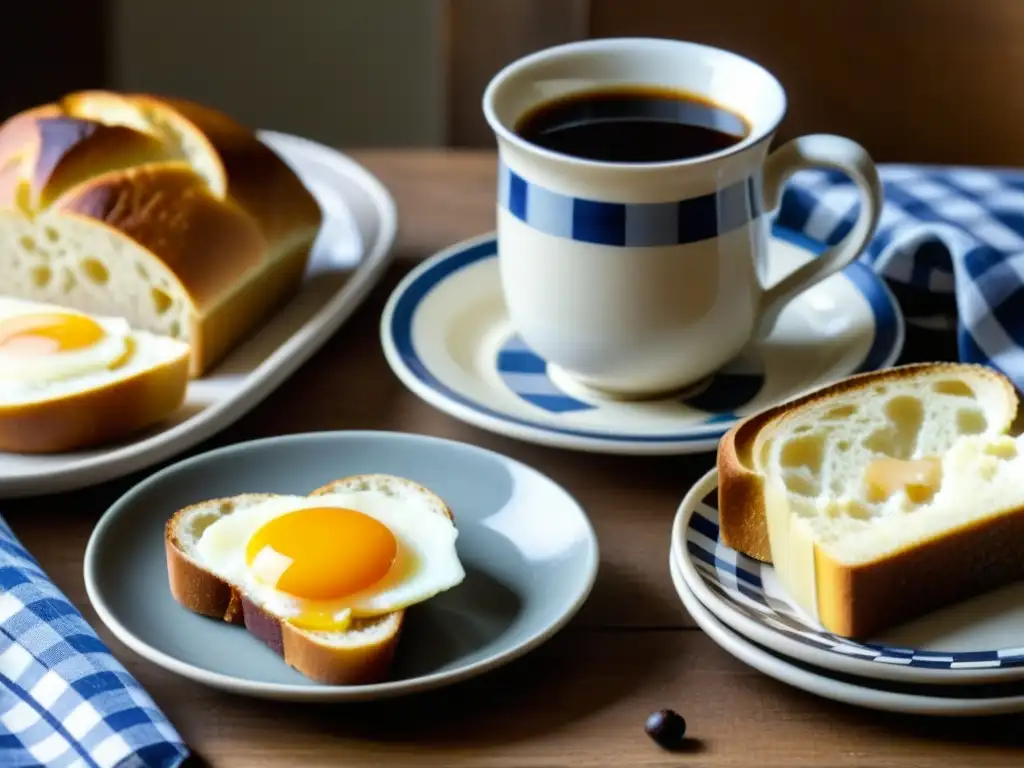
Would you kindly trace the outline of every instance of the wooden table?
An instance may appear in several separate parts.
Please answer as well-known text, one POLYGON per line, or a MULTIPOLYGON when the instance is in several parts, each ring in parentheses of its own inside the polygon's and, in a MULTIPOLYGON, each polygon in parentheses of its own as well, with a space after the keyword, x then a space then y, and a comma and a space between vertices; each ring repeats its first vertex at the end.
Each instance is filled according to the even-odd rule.
POLYGON ((712 454, 666 458, 626 458, 575 453, 517 442, 467 426, 430 407, 405 389, 387 367, 378 342, 378 317, 387 296, 412 263, 447 245, 492 228, 496 157, 491 153, 394 151, 356 154, 394 193, 401 213, 397 263, 369 301, 312 360, 245 418, 193 452, 244 439, 286 433, 338 429, 382 429, 434 434, 490 448, 537 467, 573 493, 589 512, 601 541, 601 571, 591 598, 570 626, 541 648, 505 668, 468 683, 418 697, 364 705, 315 706, 258 701, 224 694, 172 675, 132 654, 104 629, 85 600, 81 559, 90 529, 106 507, 147 472, 79 492, 3 504, 7 518, 30 551, 148 690, 200 757, 213 766, 603 766, 907 766, 1024 764, 1024 718, 941 720, 878 713, 833 703, 785 686, 737 662, 696 628, 676 597, 667 568, 671 520, 684 491, 714 463, 712 454), (647 714, 662 707, 675 708, 687 718, 693 745, 685 754, 661 751, 642 731, 647 714))

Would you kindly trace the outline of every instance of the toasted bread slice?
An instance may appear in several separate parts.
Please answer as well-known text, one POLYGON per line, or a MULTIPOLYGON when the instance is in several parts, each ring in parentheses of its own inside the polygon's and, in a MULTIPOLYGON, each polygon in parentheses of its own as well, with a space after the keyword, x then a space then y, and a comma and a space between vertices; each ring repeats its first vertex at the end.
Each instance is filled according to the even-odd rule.
MULTIPOLYGON (((353 685, 379 682, 386 678, 399 640, 404 618, 404 610, 373 617, 354 618, 349 628, 342 632, 314 631, 301 629, 261 609, 239 590, 204 568, 194 557, 195 547, 206 528, 222 516, 269 498, 273 494, 244 494, 230 498, 210 500, 181 509, 170 518, 165 529, 165 545, 171 592, 176 601, 193 612, 244 626, 256 637, 281 656, 286 663, 310 679, 331 685, 353 685)), ((417 494, 429 498, 431 511, 454 521, 451 511, 442 499, 423 487, 404 478, 381 474, 368 474, 341 478, 314 490, 309 496, 376 489, 417 494)))
POLYGON ((919 364, 855 377, 748 419, 729 432, 718 450, 721 533, 727 545, 775 565, 776 575, 792 599, 833 634, 863 637, 1024 575, 1024 563, 997 542, 1013 530, 1024 531, 1024 483, 1012 478, 1024 468, 1024 455, 1017 459, 1018 446, 1007 434, 1019 408, 1016 391, 1005 377, 983 366, 939 363, 919 364))

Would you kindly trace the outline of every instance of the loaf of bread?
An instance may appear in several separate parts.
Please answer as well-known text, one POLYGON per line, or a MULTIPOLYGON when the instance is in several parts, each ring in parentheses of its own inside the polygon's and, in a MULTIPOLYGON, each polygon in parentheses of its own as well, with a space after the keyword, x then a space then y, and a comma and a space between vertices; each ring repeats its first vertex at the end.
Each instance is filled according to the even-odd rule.
MULTIPOLYGON (((261 608, 235 586, 221 579, 199 561, 197 549, 201 535, 216 520, 269 498, 271 494, 244 494, 227 499, 212 500, 184 508, 173 515, 166 526, 165 543, 170 589, 176 601, 193 612, 244 626, 256 637, 282 657, 283 661, 310 679, 326 684, 350 685, 380 682, 387 677, 399 640, 405 613, 401 610, 354 619, 345 632, 302 629, 261 608)), ((430 511, 454 520, 450 509, 439 497, 406 479, 383 475, 359 475, 336 480, 317 489, 310 496, 321 496, 349 491, 382 490, 390 494, 410 493, 427 500, 430 511)))
POLYGON ((290 167, 250 131, 214 109, 178 99, 103 91, 79 92, 11 117, 0 128, 0 293, 108 316, 124 317, 134 328, 172 337, 191 345, 190 373, 195 377, 209 370, 258 326, 270 312, 297 291, 321 222, 319 205, 290 167))
POLYGON ((1024 559, 1014 542, 1024 542, 1024 444, 1007 434, 1019 408, 1016 390, 1006 378, 991 369, 973 365, 936 363, 912 365, 856 376, 750 418, 734 427, 720 442, 718 458, 721 536, 730 547, 773 565, 778 578, 792 599, 827 630, 844 637, 863 638, 950 604, 1024 577, 1024 559))

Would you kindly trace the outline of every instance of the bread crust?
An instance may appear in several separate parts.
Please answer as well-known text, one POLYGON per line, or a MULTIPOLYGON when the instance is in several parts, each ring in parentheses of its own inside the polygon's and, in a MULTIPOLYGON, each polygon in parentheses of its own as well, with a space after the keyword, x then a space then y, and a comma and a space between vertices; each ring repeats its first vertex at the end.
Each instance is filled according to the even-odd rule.
POLYGON ((26 210, 31 196, 30 188, 21 184, 27 180, 27 173, 38 151, 39 139, 37 120, 47 117, 57 117, 61 115, 60 111, 53 103, 26 110, 9 118, 0 125, 0 209, 26 210))
POLYGON ((238 284, 220 293, 220 302, 207 312, 201 362, 203 369, 212 366, 258 325, 260 319, 279 307, 298 290, 303 278, 310 251, 322 224, 322 212, 317 202, 288 164, 251 132, 220 112, 192 101, 137 92, 128 97, 147 108, 163 112, 171 119, 185 120, 204 138, 222 165, 225 174, 227 199, 252 217, 265 244, 262 254, 271 264, 249 272, 249 280, 242 289, 238 284))
POLYGON ((196 306, 202 307, 216 301, 218 297, 246 279, 261 263, 264 243, 253 220, 237 207, 215 199, 207 187, 185 163, 175 162, 148 165, 98 176, 79 186, 54 203, 53 210, 89 217, 120 232, 151 252, 162 251, 164 264, 173 272, 196 306))
POLYGON ((223 165, 227 180, 227 195, 255 218, 268 244, 284 243, 283 250, 289 250, 303 242, 311 243, 321 223, 322 215, 319 205, 290 167, 270 148, 224 114, 198 103, 177 98, 156 96, 149 94, 133 94, 132 98, 144 103, 170 110, 187 120, 207 139, 223 165))
POLYGON ((1024 539, 1024 508, 1017 508, 962 528, 949 535, 937 537, 882 559, 855 567, 837 562, 815 546, 815 567, 817 575, 819 621, 828 631, 844 637, 865 640, 890 627, 925 615, 935 610, 1009 584, 1024 578, 1024 561, 1015 545, 1024 539))
POLYGON ((214 499, 187 506, 177 511, 168 521, 165 527, 165 548, 171 593, 175 600, 194 612, 236 624, 242 624, 241 600, 236 590, 225 582, 202 568, 184 553, 178 531, 181 521, 200 510, 209 510, 211 516, 224 514, 223 508, 234 504, 241 500, 255 501, 270 498, 273 494, 243 494, 235 497, 214 499))
MULTIPOLYGON (((265 318, 299 290, 311 248, 323 223, 320 205, 291 168, 250 130, 218 111, 187 101, 142 94, 84 91, 18 114, 0 126, 0 207, 55 216, 76 215, 90 218, 126 236, 172 271, 183 289, 191 308, 189 343, 194 347, 190 373, 194 378, 211 369, 257 328, 265 318), (204 177, 171 146, 168 136, 186 135, 203 149, 204 177), (162 135, 159 126, 148 123, 155 116, 169 132, 162 135)), ((68 305, 83 310, 69 297, 68 305)))
POLYGON ((33 209, 47 208, 65 191, 93 177, 114 171, 152 163, 172 160, 165 146, 154 137, 122 126, 109 126, 96 122, 66 117, 44 117, 35 121, 39 134, 38 151, 30 170, 33 209))
MULTIPOLYGON (((182 522, 197 510, 207 509, 217 515, 222 505, 232 505, 242 499, 255 500, 271 497, 275 494, 245 494, 240 496, 205 501, 179 510, 169 519, 165 528, 165 549, 171 593, 175 600, 193 612, 245 626, 247 630, 281 657, 284 662, 312 680, 329 685, 357 685, 378 682, 386 679, 401 636, 405 612, 401 610, 375 617, 353 619, 352 628, 370 624, 387 624, 387 633, 360 645, 336 646, 318 643, 312 635, 263 610, 237 589, 203 568, 182 551, 178 529, 182 522)), ((347 486, 382 475, 363 474, 341 478, 311 491, 310 497, 329 494, 338 486, 347 486)), ((410 480, 388 476, 391 481, 403 483, 433 497, 445 515, 454 522, 451 510, 436 494, 410 480)))
POLYGON ((72 393, 55 399, 16 405, 0 405, 0 451, 37 454, 72 451, 108 443, 125 438, 165 419, 180 407, 185 398, 189 377, 189 352, 183 344, 181 353, 172 359, 110 384, 72 393))
POLYGON ((880 383, 911 379, 923 373, 961 373, 968 370, 1000 383, 1016 402, 1017 392, 1007 378, 981 364, 941 363, 916 363, 854 375, 754 414, 734 425, 720 440, 717 455, 720 537, 727 546, 761 562, 772 562, 765 514, 764 477, 755 469, 752 452, 762 431, 802 407, 831 399, 836 396, 880 383))
MULTIPOLYGON (((182 140, 187 138, 199 146, 204 157, 204 164, 209 166, 205 179, 218 199, 226 198, 228 182, 225 169, 212 144, 200 129, 184 118, 151 99, 136 94, 99 90, 82 90, 63 95, 58 102, 60 108, 68 114, 102 122, 110 121, 149 133, 159 139, 173 145, 178 160, 183 159, 181 149, 182 140), (167 126, 174 126, 169 131, 167 126)), ((234 123, 236 131, 245 133, 245 129, 234 123)))
POLYGON ((258 329, 267 315, 287 302, 296 292, 305 273, 308 259, 308 244, 299 244, 289 253, 278 259, 269 268, 250 272, 250 279, 238 287, 206 314, 202 321, 202 330, 194 347, 193 359, 196 373, 210 369, 252 333, 258 329))

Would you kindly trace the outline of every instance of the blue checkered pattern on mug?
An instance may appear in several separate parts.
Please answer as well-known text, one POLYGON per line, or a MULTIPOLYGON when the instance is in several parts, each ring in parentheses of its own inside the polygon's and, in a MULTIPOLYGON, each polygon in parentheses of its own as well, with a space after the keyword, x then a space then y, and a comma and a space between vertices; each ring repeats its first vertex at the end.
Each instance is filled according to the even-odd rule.
POLYGON ((99 768, 172 768, 181 764, 189 753, 178 734, 142 687, 117 661, 80 614, 22 546, 5 522, 0 518, 0 765, 99 768))
POLYGON ((560 193, 526 180, 499 159, 497 194, 498 205, 532 228, 553 236, 589 243, 615 247, 643 247, 676 245, 697 242, 731 231, 750 222, 761 214, 760 177, 756 176, 737 181, 715 192, 683 200, 652 203, 618 203, 577 197, 560 193))
MULTIPOLYGON (((1024 171, 1001 171, 971 168, 888 165, 879 168, 884 185, 885 202, 879 228, 863 259, 892 283, 955 297, 959 354, 961 361, 993 365, 1024 388, 1024 171)), ((793 177, 782 199, 777 221, 816 240, 834 244, 852 228, 859 204, 856 189, 844 175, 829 171, 804 171, 793 177)))

